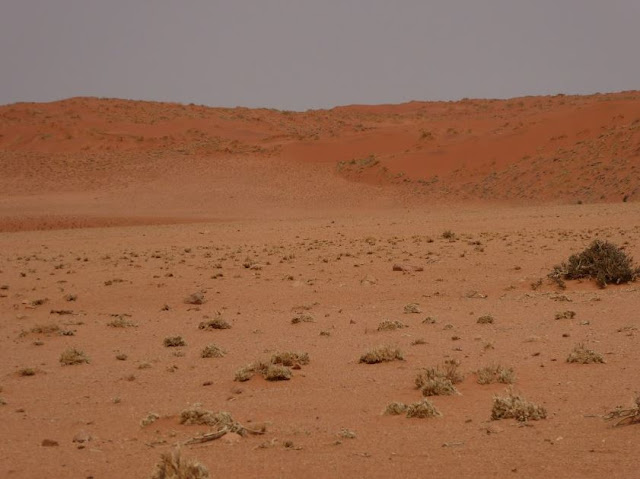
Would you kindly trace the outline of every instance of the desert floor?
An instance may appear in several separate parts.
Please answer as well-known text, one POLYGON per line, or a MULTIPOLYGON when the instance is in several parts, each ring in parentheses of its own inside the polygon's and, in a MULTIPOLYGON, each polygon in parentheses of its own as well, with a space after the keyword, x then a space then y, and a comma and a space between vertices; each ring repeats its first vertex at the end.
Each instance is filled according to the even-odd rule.
POLYGON ((608 239, 640 259, 640 217, 638 93, 607 97, 533 98, 503 102, 464 101, 456 104, 356 107, 304 114, 255 110, 224 110, 79 98, 56 104, 2 106, 0 228, 0 476, 11 478, 54 477, 150 477, 162 454, 181 444, 182 456, 202 462, 214 477, 604 477, 636 477, 640 425, 617 426, 603 417, 618 406, 631 407, 640 388, 637 381, 640 296, 638 282, 599 288, 592 281, 569 281, 563 290, 547 278, 554 266, 598 239, 608 239), (456 359, 463 377, 456 394, 428 397, 442 415, 428 419, 383 414, 390 402, 416 403, 423 398, 414 381, 419 371, 456 359), (234 432, 204 444, 183 444, 216 426, 180 424, 181 412, 198 407, 213 412, 226 411, 242 426, 265 433, 242 437, 234 432), (259 373, 244 382, 234 381, 237 371, 251 363, 269 360, 275 352, 307 352, 310 362, 295 364, 289 381, 266 381, 259 373), (491 419, 494 396, 506 396, 509 388, 548 412, 542 420, 491 419), (514 369, 514 384, 478 384, 476 370, 495 365, 514 369), (363 353, 383 345, 401 350, 402 359, 372 365, 358 362, 363 353), (604 363, 572 364, 566 358, 579 343, 603 355, 604 363), (63 366, 59 359, 69 347, 85 352, 88 362, 63 366), (198 327, 215 317, 225 319, 231 328, 209 330, 198 327), (201 358, 202 349, 214 343, 226 353, 221 357, 201 358), (401 321, 405 328, 378 331, 383 320, 401 321), (165 339, 181 335, 186 345, 167 348, 165 339), (185 302, 193 293, 202 293, 202 305, 185 302), (516 160, 508 159, 508 149, 517 148, 516 160), (489 314, 493 323, 477 322, 489 314))

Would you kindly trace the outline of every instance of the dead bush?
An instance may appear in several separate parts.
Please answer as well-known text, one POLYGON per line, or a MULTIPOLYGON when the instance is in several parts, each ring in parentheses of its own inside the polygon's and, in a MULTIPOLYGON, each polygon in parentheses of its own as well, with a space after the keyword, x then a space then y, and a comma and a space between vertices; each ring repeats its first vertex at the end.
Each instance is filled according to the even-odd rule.
POLYGON ((566 362, 573 363, 585 364, 598 363, 605 363, 603 356, 599 353, 587 348, 583 343, 579 343, 581 344, 576 345, 567 358, 566 362))
POLYGON ((510 388, 506 397, 502 397, 494 396, 493 401, 493 405, 491 417, 494 420, 514 418, 520 422, 524 422, 530 420, 536 420, 545 419, 547 415, 546 409, 528 401, 519 395, 514 393, 510 388))
POLYGON ((463 381, 463 376, 458 370, 460 363, 456 360, 447 360, 440 366, 425 368, 420 371, 416 377, 415 382, 417 388, 421 390, 422 394, 425 396, 450 395, 457 394, 457 390, 454 385, 463 381))
POLYGON ((400 321, 396 320, 385 320, 378 324, 377 331, 391 331, 408 327, 408 326, 400 321))
POLYGON ((75 348, 69 348, 62 353, 59 360, 62 365, 76 365, 90 362, 90 360, 86 354, 82 351, 75 348))
POLYGON ((595 239, 590 246, 580 253, 571 255, 567 261, 555 266, 549 277, 553 280, 569 280, 585 278, 593 278, 602 289, 608 284, 619 284, 634 281, 640 274, 640 268, 634 267, 632 258, 625 253, 621 248, 605 240, 595 239))
POLYGON ((478 384, 484 385, 493 383, 512 384, 515 380, 515 374, 513 368, 506 368, 500 365, 492 365, 479 369, 476 373, 478 384))
POLYGON ((219 358, 223 357, 226 353, 222 348, 217 345, 212 343, 208 345, 202 350, 201 355, 202 358, 219 358))
POLYGON ((162 453, 160 462, 157 464, 155 473, 153 474, 152 479, 206 479, 210 478, 208 469, 203 465, 197 461, 189 459, 182 459, 180 450, 177 449, 170 453, 162 453))
POLYGON ((630 408, 626 408, 618 407, 609 413, 603 418, 606 420, 616 420, 614 426, 618 426, 635 424, 640 423, 640 395, 635 397, 634 405, 630 408))
POLYGON ((438 417, 442 415, 431 402, 426 399, 422 399, 421 401, 408 405, 406 413, 406 418, 425 418, 438 417))
POLYGON ((373 364, 384 362, 387 362, 395 360, 404 360, 401 350, 397 348, 393 348, 389 346, 379 346, 367 352, 360 357, 359 361, 360 363, 373 364))

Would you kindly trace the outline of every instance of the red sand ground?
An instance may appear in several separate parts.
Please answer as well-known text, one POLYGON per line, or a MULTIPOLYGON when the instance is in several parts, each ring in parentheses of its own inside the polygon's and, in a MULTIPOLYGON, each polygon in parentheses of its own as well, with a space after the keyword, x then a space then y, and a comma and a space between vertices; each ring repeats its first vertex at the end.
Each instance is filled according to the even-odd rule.
POLYGON ((619 405, 631 407, 637 387, 638 283, 598 289, 592 282, 570 282, 564 292, 544 279, 553 266, 598 238, 610 239, 640 259, 640 92, 581 97, 566 96, 354 107, 300 113, 79 98, 48 104, 19 104, 0 107, 0 369, 0 477, 150 477, 161 454, 210 427, 179 425, 180 411, 198 402, 211 411, 228 411, 243 425, 267 424, 264 436, 226 437, 203 445, 182 447, 184 456, 201 460, 215 477, 423 477, 427 475, 495 477, 635 477, 639 426, 613 427, 601 417, 619 405), (446 359, 458 359, 465 376, 457 395, 431 398, 443 417, 419 420, 381 415, 390 401, 417 402, 422 396, 413 384, 418 369, 437 365, 446 359), (505 385, 477 385, 474 370, 493 363, 515 368, 515 390, 548 410, 548 418, 540 421, 490 420, 493 395, 505 394, 505 385), (309 352, 311 361, 286 382, 268 382, 257 376, 242 384, 233 380, 237 368, 284 350, 309 352), (380 343, 400 347, 406 360, 374 365, 358 364, 359 355, 380 343), (578 342, 605 355, 606 364, 568 365, 565 358, 578 342), (59 356, 67 347, 78 347, 92 359, 88 365, 60 366, 59 356), (231 330, 203 331, 197 325, 218 311, 232 324, 231 330), (223 358, 201 359, 201 348, 214 341, 228 352, 223 358), (375 331, 382 319, 401 320, 410 327, 388 332, 375 331), (135 328, 109 328, 113 315, 127 313, 135 328), (207 301, 199 307, 183 303, 185 296, 203 290, 207 301), (73 335, 34 333, 33 327, 53 324, 73 335), (183 335, 186 347, 165 348, 164 337, 183 335), (313 316, 313 322, 290 324, 302 308, 313 316), (395 263, 422 266, 422 272, 392 271, 395 263), (139 422, 153 411, 161 419, 143 428, 139 422), (406 304, 419 303, 422 313, 404 314, 406 304), (555 313, 575 310, 575 318, 555 320, 555 313), (494 315, 494 325, 475 322, 483 314, 494 315), (356 433, 355 439, 339 436, 343 427, 356 433), (457 233, 454 242, 441 237, 447 229, 457 233))

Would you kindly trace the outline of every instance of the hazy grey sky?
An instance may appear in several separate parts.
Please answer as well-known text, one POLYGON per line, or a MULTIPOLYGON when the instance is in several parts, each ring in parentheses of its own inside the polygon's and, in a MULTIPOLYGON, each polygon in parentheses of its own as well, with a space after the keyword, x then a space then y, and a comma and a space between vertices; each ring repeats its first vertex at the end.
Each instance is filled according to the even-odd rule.
POLYGON ((350 103, 394 103, 412 100, 445 100, 466 97, 502 97, 555 93, 585 93, 640 89, 640 0, 148 0, 0 0, 0 105, 20 101, 49 101, 74 96, 98 96, 205 104, 212 106, 262 106, 283 109, 325 108, 350 103))

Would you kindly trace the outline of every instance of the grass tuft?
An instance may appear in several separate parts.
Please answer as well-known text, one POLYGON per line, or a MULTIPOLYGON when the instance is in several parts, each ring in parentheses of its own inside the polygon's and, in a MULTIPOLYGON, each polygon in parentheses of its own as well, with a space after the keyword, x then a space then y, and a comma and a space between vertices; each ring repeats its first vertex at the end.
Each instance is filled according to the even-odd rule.
POLYGON ((201 355, 202 358, 221 358, 225 356, 226 352, 221 348, 214 343, 208 345, 202 350, 201 355))
POLYGON ((391 331, 408 327, 408 326, 400 321, 396 320, 385 320, 378 324, 377 331, 391 331))
POLYGON ((584 344, 580 343, 581 344, 576 345, 567 358, 566 362, 573 363, 585 364, 598 363, 606 363, 603 357, 601 354, 587 348, 584 344))
POLYGON ((151 479, 206 479, 210 478, 208 469, 204 465, 194 460, 182 459, 179 448, 170 453, 163 453, 154 473, 151 479))
POLYGON ((429 368, 425 368, 420 371, 416 377, 415 382, 417 388, 421 390, 423 396, 452 395, 458 393, 455 384, 460 383, 464 377, 458 370, 460 363, 456 360, 446 360, 443 365, 429 368))
POLYGON ((76 365, 90 362, 90 360, 84 352, 79 350, 75 348, 69 348, 62 353, 59 360, 62 365, 76 365))
POLYGON ((534 404, 521 397, 509 389, 507 397, 502 397, 494 396, 493 401, 493 405, 491 417, 494 420, 514 418, 521 422, 544 419, 548 416, 545 408, 534 404))
POLYGON ((506 368, 500 365, 492 365, 479 369, 476 373, 478 384, 484 385, 494 383, 511 384, 515 382, 515 374, 513 368, 506 368))
POLYGON ((359 361, 360 363, 373 364, 384 362, 387 362, 395 360, 404 360, 401 350, 397 348, 393 348, 389 346, 379 346, 367 352, 360 357, 359 361))

